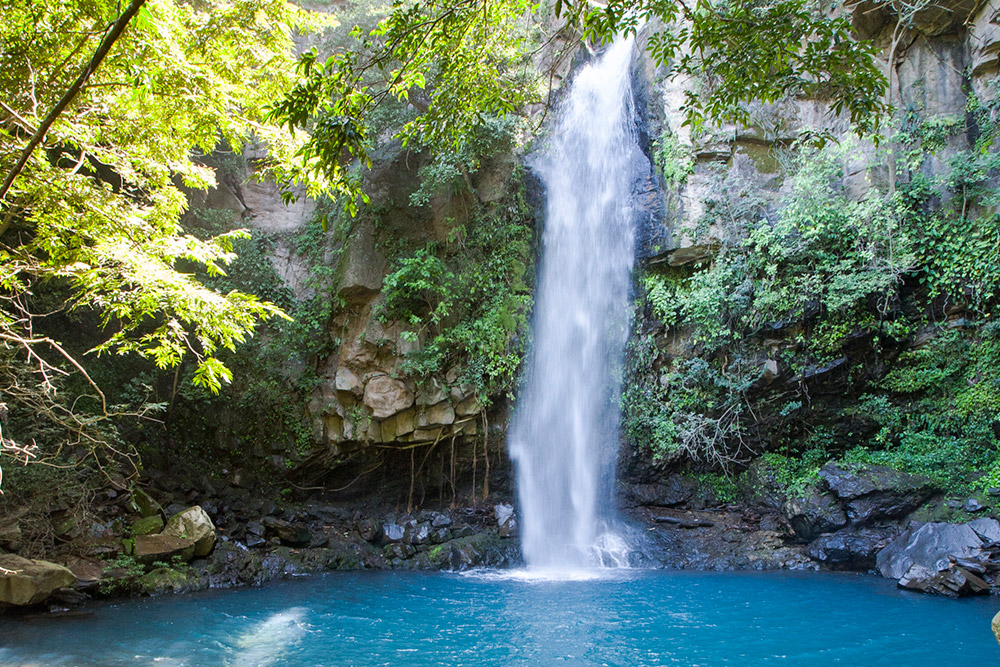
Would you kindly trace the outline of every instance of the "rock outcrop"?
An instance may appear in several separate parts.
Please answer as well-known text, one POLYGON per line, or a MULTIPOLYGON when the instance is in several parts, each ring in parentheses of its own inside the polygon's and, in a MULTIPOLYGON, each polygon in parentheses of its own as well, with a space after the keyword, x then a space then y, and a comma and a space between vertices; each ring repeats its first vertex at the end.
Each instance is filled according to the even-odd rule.
POLYGON ((43 602, 59 589, 72 586, 76 583, 76 577, 68 568, 48 561, 28 559, 11 554, 0 554, 0 604, 23 606, 39 604, 43 602))

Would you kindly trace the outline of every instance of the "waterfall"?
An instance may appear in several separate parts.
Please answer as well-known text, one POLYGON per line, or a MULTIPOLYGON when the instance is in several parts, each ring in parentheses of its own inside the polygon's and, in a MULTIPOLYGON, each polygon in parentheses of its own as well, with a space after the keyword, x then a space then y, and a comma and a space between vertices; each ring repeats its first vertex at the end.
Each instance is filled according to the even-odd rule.
POLYGON ((576 76, 558 114, 547 146, 532 164, 545 186, 546 198, 542 253, 534 320, 534 335, 524 386, 519 397, 510 434, 510 450, 516 466, 523 552, 529 567, 564 570, 623 564, 628 552, 624 540, 616 534, 613 489, 619 433, 621 370, 628 329, 631 274, 634 256, 634 231, 631 195, 635 166, 644 160, 637 142, 629 71, 633 40, 620 40, 576 76))

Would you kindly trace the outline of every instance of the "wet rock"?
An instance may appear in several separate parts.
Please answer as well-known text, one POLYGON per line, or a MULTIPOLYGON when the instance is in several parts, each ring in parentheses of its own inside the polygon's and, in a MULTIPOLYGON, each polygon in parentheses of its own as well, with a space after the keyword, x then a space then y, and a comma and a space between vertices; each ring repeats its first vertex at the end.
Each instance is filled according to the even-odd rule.
POLYGON ((136 561, 144 565, 150 565, 155 562, 169 563, 176 558, 184 562, 189 561, 194 555, 196 548, 194 540, 166 534, 157 534, 135 537, 130 550, 136 561))
POLYGON ((452 538, 452 532, 446 527, 440 527, 442 528, 433 529, 429 536, 428 541, 431 544, 440 544, 446 542, 452 538))
POLYGON ((380 526, 370 519, 363 519, 356 522, 354 528, 363 541, 371 542, 375 540, 379 534, 380 530, 380 526))
POLYGON ((968 525, 963 525, 944 523, 929 523, 917 526, 911 526, 877 554, 876 562, 878 570, 884 577, 899 580, 916 564, 933 572, 948 570, 950 559, 967 558, 977 559, 983 556, 983 542, 979 535, 968 525))
POLYGON ((501 539, 498 535, 489 533, 479 533, 466 537, 457 539, 432 547, 427 554, 432 566, 442 569, 460 571, 475 567, 504 567, 520 563, 520 552, 514 541, 501 539))
POLYGON ((894 533, 867 529, 856 531, 843 531, 818 537, 807 548, 807 554, 815 560, 835 569, 867 570, 876 567, 876 554, 891 542, 894 533))
POLYGON ((819 470, 819 475, 846 507, 848 517, 855 525, 864 525, 880 519, 895 519, 903 517, 917 508, 937 490, 931 481, 925 478, 897 471, 884 466, 827 464, 819 470))
POLYGON ((23 558, 12 554, 0 554, 0 604, 23 606, 42 603, 59 589, 71 586, 76 583, 76 578, 68 568, 48 561, 23 558))
POLYGON ((782 511, 786 497, 784 488, 774 467, 765 458, 758 458, 753 461, 744 473, 740 477, 738 482, 742 493, 751 505, 772 510, 782 511))
POLYGON ((824 533, 839 529, 848 523, 847 517, 836 500, 828 494, 824 493, 814 485, 810 485, 800 494, 788 498, 784 505, 784 513, 796 536, 803 541, 809 541, 824 533))
POLYGON ((162 534, 193 540, 195 547, 193 556, 200 557, 208 556, 214 546, 216 539, 216 532, 214 524, 208 515, 201 507, 196 505, 176 514, 169 519, 162 531, 162 534))

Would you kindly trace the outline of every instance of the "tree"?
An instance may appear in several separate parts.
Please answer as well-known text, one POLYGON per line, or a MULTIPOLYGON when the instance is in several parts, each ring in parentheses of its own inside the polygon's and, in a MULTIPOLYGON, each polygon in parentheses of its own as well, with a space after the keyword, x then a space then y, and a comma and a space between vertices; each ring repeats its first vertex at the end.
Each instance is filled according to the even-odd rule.
MULTIPOLYGON (((115 0, 11 0, 0 7, 0 171, 4 182, 0 205, 0 363, 6 383, 0 390, 11 414, 28 411, 44 414, 64 429, 63 439, 95 445, 106 441, 98 425, 114 412, 80 362, 52 337, 37 334, 38 324, 54 311, 91 310, 107 334, 93 352, 137 353, 166 369, 191 356, 197 362, 193 381, 215 392, 232 376, 217 354, 246 340, 260 320, 283 315, 280 309, 247 293, 216 293, 197 280, 197 271, 220 275, 233 257, 233 240, 245 235, 241 230, 202 240, 184 232, 179 223, 187 204, 185 189, 213 187, 215 174, 198 159, 223 145, 237 151, 250 141, 267 142, 278 166, 298 149, 292 140, 265 121, 265 107, 293 84, 292 32, 317 20, 282 0, 135 0, 124 12, 115 0), (63 401, 59 392, 69 375, 82 379, 82 396, 63 401)), ((3 449, 31 456, 31 444, 17 444, 17 433, 2 433, 3 449)))
POLYGON ((872 44, 852 38, 849 20, 811 0, 610 0, 603 4, 581 0, 556 0, 554 10, 558 19, 546 33, 546 8, 529 0, 396 0, 390 13, 371 31, 355 30, 356 45, 342 48, 321 63, 314 51, 300 58, 300 81, 272 111, 271 118, 291 131, 312 131, 300 155, 304 163, 299 172, 286 174, 288 180, 321 175, 353 213, 363 195, 349 163, 368 164, 373 110, 390 98, 410 101, 420 112, 397 133, 397 138, 439 151, 460 147, 488 117, 518 112, 541 97, 545 72, 534 71, 532 57, 556 36, 605 44, 619 34, 634 34, 647 23, 655 25, 646 48, 656 63, 667 66, 672 76, 690 76, 700 84, 688 91, 684 108, 688 123, 698 128, 708 121, 747 123, 751 101, 773 102, 789 96, 815 96, 829 99, 832 113, 846 113, 859 133, 877 129, 886 81, 876 66, 872 44))

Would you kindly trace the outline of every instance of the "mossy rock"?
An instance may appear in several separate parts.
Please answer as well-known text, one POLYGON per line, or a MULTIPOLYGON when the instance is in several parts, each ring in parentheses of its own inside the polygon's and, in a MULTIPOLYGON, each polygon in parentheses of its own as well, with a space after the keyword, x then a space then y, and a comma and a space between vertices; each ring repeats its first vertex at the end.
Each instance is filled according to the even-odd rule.
POLYGON ((140 536, 150 535, 158 533, 162 530, 165 524, 163 518, 158 513, 154 515, 143 517, 133 522, 131 527, 133 535, 140 536))
POLYGON ((161 567, 153 570, 140 577, 138 581, 139 590, 144 594, 153 595, 168 593, 186 593, 202 588, 197 575, 189 569, 177 569, 166 567, 161 567))

